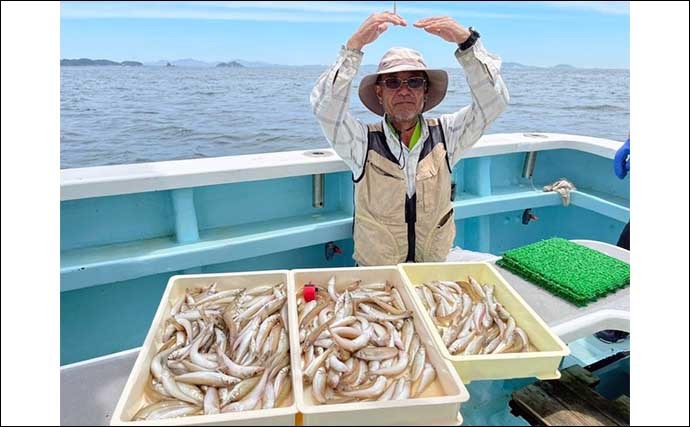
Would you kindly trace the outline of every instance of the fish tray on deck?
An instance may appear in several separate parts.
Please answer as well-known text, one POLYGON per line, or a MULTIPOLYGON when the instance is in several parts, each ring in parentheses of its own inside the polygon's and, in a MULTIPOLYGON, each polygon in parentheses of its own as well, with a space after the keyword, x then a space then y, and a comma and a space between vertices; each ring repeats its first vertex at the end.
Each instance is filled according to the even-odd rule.
POLYGON ((533 377, 546 380, 560 378, 559 366, 562 359, 571 352, 559 337, 555 335, 542 319, 506 281, 491 264, 482 261, 474 263, 411 263, 398 265, 403 279, 408 287, 417 311, 421 312, 424 321, 432 331, 432 335, 437 347, 443 356, 452 363, 465 384, 475 380, 494 380, 533 377), (501 303, 514 318, 517 326, 521 327, 527 334, 532 344, 538 349, 534 352, 472 355, 451 355, 430 316, 413 288, 430 281, 466 281, 469 274, 481 284, 494 284, 494 298, 501 303))
POLYGON ((241 288, 250 288, 283 283, 288 286, 288 270, 274 270, 274 271, 172 276, 169 280, 151 326, 113 414, 110 425, 153 426, 170 425, 174 426, 205 425, 249 426, 254 425, 294 425, 297 409, 294 396, 295 380, 295 371, 291 368, 292 391, 289 398, 285 399, 282 407, 211 415, 200 415, 148 421, 131 421, 135 414, 145 403, 145 388, 152 378, 150 367, 152 360, 160 346, 165 321, 169 316, 173 303, 189 288, 204 288, 216 282, 218 291, 241 288))
POLYGON ((371 267, 291 270, 288 285, 288 302, 292 365, 293 373, 296 379, 294 393, 299 413, 297 424, 306 426, 320 425, 458 425, 463 422, 460 414, 461 404, 469 399, 469 395, 453 366, 443 358, 433 340, 431 333, 413 302, 409 289, 404 285, 400 272, 394 265, 389 267, 371 267), (311 385, 304 384, 301 363, 298 316, 296 295, 306 283, 326 284, 331 276, 336 276, 336 289, 341 289, 360 279, 363 283, 388 282, 398 290, 407 309, 413 312, 413 322, 421 343, 425 345, 428 359, 436 370, 436 378, 420 397, 402 400, 342 403, 338 404, 316 404, 310 391, 311 385))

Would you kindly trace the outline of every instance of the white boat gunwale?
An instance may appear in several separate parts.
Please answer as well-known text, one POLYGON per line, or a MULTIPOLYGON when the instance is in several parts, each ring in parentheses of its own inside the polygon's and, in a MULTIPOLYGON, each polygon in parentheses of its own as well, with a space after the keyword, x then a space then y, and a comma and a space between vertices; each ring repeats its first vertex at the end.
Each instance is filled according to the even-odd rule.
MULTIPOLYGON (((117 195, 241 182, 348 171, 347 167, 331 148, 293 151, 194 159, 68 169, 61 169, 61 201, 117 195), (322 155, 313 155, 314 151, 322 155)), ((622 143, 614 140, 584 136, 554 133, 498 133, 483 136, 477 143, 463 154, 463 158, 472 158, 522 152, 562 149, 572 149, 612 159, 622 143)))

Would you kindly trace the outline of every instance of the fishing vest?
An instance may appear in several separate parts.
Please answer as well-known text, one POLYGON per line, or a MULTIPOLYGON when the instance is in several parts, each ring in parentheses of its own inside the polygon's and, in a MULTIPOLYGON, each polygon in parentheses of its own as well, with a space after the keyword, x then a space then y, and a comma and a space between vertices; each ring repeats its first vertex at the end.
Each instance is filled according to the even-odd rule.
POLYGON ((425 119, 429 129, 429 136, 423 143, 415 176, 416 188, 413 197, 408 197, 405 173, 399 166, 398 160, 389 149, 381 123, 368 125, 368 145, 363 171, 358 178, 353 177, 355 210, 353 226, 354 258, 361 266, 390 265, 406 262, 436 262, 445 261, 455 237, 455 226, 453 206, 451 200, 451 171, 442 128, 437 119, 425 119))

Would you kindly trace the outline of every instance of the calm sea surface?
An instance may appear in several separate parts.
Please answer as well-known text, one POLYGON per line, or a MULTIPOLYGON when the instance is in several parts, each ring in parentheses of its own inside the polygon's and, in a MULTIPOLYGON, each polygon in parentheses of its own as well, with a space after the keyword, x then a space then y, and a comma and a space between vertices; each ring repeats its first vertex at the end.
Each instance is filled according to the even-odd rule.
MULTIPOLYGON (((232 68, 134 67, 61 67, 61 169, 69 168, 221 156, 329 147, 312 113, 309 98, 311 89, 325 67, 232 68)), ((488 129, 487 133, 512 132, 554 132, 586 135, 624 141, 629 131, 629 70, 618 70, 515 67, 508 65, 501 71, 511 96, 511 103, 507 111, 488 129)), ((472 102, 462 69, 449 69, 450 79, 448 94, 440 106, 425 114, 429 117, 454 111, 472 102)), ((366 123, 376 121, 377 117, 364 108, 357 96, 356 85, 351 95, 351 112, 366 123)), ((364 66, 356 82, 365 74, 374 71, 372 66, 364 66)))

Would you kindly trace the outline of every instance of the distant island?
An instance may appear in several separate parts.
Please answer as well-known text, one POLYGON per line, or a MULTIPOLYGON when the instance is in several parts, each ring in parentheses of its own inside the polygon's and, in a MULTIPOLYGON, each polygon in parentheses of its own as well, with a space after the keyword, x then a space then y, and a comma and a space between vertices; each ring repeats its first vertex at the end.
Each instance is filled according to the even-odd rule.
POLYGON ((560 64, 552 66, 541 66, 527 65, 519 63, 513 62, 506 62, 502 64, 506 68, 538 68, 545 69, 543 68, 560 69, 574 69, 577 67, 567 64, 560 64))
POLYGON ((234 59, 226 62, 214 61, 210 62, 198 60, 190 58, 186 58, 184 59, 171 60, 166 59, 150 62, 145 62, 144 66, 168 66, 167 64, 178 67, 193 68, 208 68, 221 66, 222 67, 246 67, 250 68, 273 67, 281 67, 284 65, 261 62, 246 61, 241 59, 234 59))
POLYGON ((81 58, 79 59, 61 59, 60 64, 62 66, 143 66, 143 63, 135 61, 129 61, 117 62, 109 60, 102 59, 94 60, 86 58, 81 58))
POLYGON ((232 61, 225 63, 226 62, 221 62, 216 65, 216 67, 244 67, 243 65, 236 61, 232 61))
POLYGON ((513 68, 531 68, 530 66, 519 63, 513 62, 506 62, 502 64, 504 67, 513 68))

